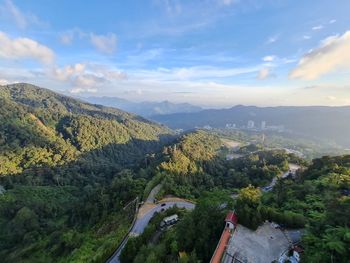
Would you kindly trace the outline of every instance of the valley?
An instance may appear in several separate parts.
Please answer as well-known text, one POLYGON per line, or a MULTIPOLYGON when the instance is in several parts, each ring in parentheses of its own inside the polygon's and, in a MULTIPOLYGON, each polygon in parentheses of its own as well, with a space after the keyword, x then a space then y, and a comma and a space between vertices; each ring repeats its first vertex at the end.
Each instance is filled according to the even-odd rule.
POLYGON ((349 156, 324 157, 311 160, 291 150, 266 144, 253 135, 238 132, 200 129, 178 134, 163 126, 134 115, 112 108, 88 104, 26 83, 0 87, 1 113, 0 191, 1 231, 0 254, 5 262, 23 261, 28 262, 156 262, 209 262, 220 238, 226 213, 234 209, 240 226, 254 231, 267 220, 290 230, 304 228, 306 233, 301 242, 305 252, 300 256, 304 261, 333 257, 340 261, 346 257, 348 240, 343 236, 347 233, 349 209, 348 191, 350 171, 349 156), (175 214, 179 217, 179 221, 171 227, 160 229, 160 221, 175 214), (340 247, 336 249, 325 238, 330 236, 340 247), (324 248, 320 254, 319 246, 324 248))
POLYGON ((44 1, 0 0, 0 263, 350 263, 350 29, 350 0, 295 1, 291 0, 212 0, 88 1, 78 0, 44 1))

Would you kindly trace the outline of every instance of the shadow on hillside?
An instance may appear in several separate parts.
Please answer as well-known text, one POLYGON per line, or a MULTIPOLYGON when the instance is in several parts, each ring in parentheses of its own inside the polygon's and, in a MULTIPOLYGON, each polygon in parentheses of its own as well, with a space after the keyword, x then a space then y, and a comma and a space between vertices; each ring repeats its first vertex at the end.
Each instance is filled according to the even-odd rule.
POLYGON ((167 135, 160 135, 158 140, 148 140, 132 139, 125 143, 118 144, 114 143, 106 145, 101 148, 91 150, 80 154, 77 159, 62 165, 53 166, 47 165, 41 165, 28 168, 21 173, 13 175, 12 174, 0 176, 0 184, 7 189, 12 188, 15 184, 32 185, 55 185, 59 186, 68 185, 80 185, 88 184, 94 181, 97 183, 107 183, 113 175, 124 169, 131 169, 136 170, 147 165, 147 159, 150 155, 161 151, 164 146, 174 141, 174 137, 167 135))
POLYGON ((28 258, 33 260, 43 248, 52 258, 65 257, 87 243, 83 240, 95 239, 88 242, 104 248, 94 255, 96 259, 91 262, 103 262, 113 253, 125 230, 131 222, 134 215, 135 207, 124 209, 126 204, 143 192, 145 181, 135 176, 139 168, 144 168, 152 162, 152 154, 161 151, 164 146, 172 141, 172 137, 164 135, 158 140, 145 140, 133 139, 124 144, 109 144, 101 148, 82 153, 77 159, 63 165, 55 166, 39 166, 30 168, 19 174, 0 177, 0 183, 9 193, 0 207, 1 211, 0 222, 3 227, 0 231, 0 237, 4 238, 0 244, 0 257, 5 258, 3 262, 17 262, 28 258), (127 171, 120 172, 124 169, 132 169, 135 173, 127 171))

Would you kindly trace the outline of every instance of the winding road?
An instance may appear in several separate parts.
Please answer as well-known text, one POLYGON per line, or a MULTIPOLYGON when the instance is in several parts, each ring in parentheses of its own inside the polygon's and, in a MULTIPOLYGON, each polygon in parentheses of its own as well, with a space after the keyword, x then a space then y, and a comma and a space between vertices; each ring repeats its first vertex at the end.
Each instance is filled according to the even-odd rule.
POLYGON ((283 173, 282 175, 274 177, 269 185, 261 188, 261 189, 263 192, 267 192, 271 191, 276 184, 279 177, 280 178, 285 178, 289 176, 291 173, 293 176, 295 175, 297 170, 301 168, 301 166, 297 164, 290 163, 289 165, 289 169, 288 171, 283 173))
MULTIPOLYGON (((158 185, 152 189, 146 201, 138 211, 137 217, 135 222, 131 230, 127 236, 119 246, 112 256, 107 260, 107 263, 120 263, 119 257, 128 240, 130 236, 137 236, 142 234, 149 222, 156 212, 160 212, 175 206, 186 209, 191 210, 195 208, 195 204, 179 198, 175 198, 168 200, 161 201, 157 204, 154 204, 155 196, 160 189, 162 185, 158 185)), ((301 166, 294 164, 290 164, 289 167, 290 170, 279 177, 286 178, 290 173, 295 174, 296 170, 298 170, 301 166)), ((267 192, 272 190, 277 180, 276 176, 268 186, 262 188, 262 191, 267 192)))
POLYGON ((138 235, 142 233, 148 224, 150 220, 156 212, 161 212, 162 209, 168 209, 171 207, 176 206, 180 208, 184 208, 190 210, 194 209, 195 205, 194 204, 189 202, 184 201, 182 202, 164 202, 159 204, 154 208, 152 209, 141 218, 137 219, 131 233, 132 234, 138 235), (164 205, 162 207, 162 204, 166 204, 164 205))
MULTIPOLYGON (((117 249, 110 259, 106 262, 111 263, 118 263, 120 262, 119 257, 128 240, 130 236, 136 236, 141 234, 144 230, 148 224, 149 222, 156 212, 161 212, 163 208, 165 210, 170 208, 176 206, 180 208, 184 208, 190 210, 194 209, 195 205, 193 203, 185 201, 164 201, 166 202, 161 202, 154 207, 149 210, 145 213, 140 216, 140 213, 139 213, 135 222, 130 232, 127 237, 117 249)), ((147 201, 144 205, 144 206, 147 205, 147 201)))

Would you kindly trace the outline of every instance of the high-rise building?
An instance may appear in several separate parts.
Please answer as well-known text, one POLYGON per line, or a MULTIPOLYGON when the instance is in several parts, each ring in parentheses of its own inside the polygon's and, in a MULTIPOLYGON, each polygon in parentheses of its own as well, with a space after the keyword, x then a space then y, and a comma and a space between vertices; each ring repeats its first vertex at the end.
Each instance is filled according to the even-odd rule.
POLYGON ((247 126, 248 129, 253 129, 254 127, 254 121, 250 120, 249 119, 247 126))
POLYGON ((262 130, 266 129, 266 121, 262 121, 261 124, 261 128, 262 130))

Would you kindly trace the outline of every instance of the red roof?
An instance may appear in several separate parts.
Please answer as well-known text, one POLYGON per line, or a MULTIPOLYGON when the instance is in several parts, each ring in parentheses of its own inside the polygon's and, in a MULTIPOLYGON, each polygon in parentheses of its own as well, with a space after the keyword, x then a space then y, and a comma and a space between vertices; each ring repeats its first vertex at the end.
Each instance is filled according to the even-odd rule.
POLYGON ((230 222, 234 224, 237 224, 238 220, 238 218, 236 214, 232 211, 228 212, 228 213, 225 220, 226 222, 230 222))
POLYGON ((221 237, 212 257, 210 263, 220 263, 222 258, 225 251, 231 235, 229 230, 228 229, 224 229, 224 230, 222 233, 221 237))

